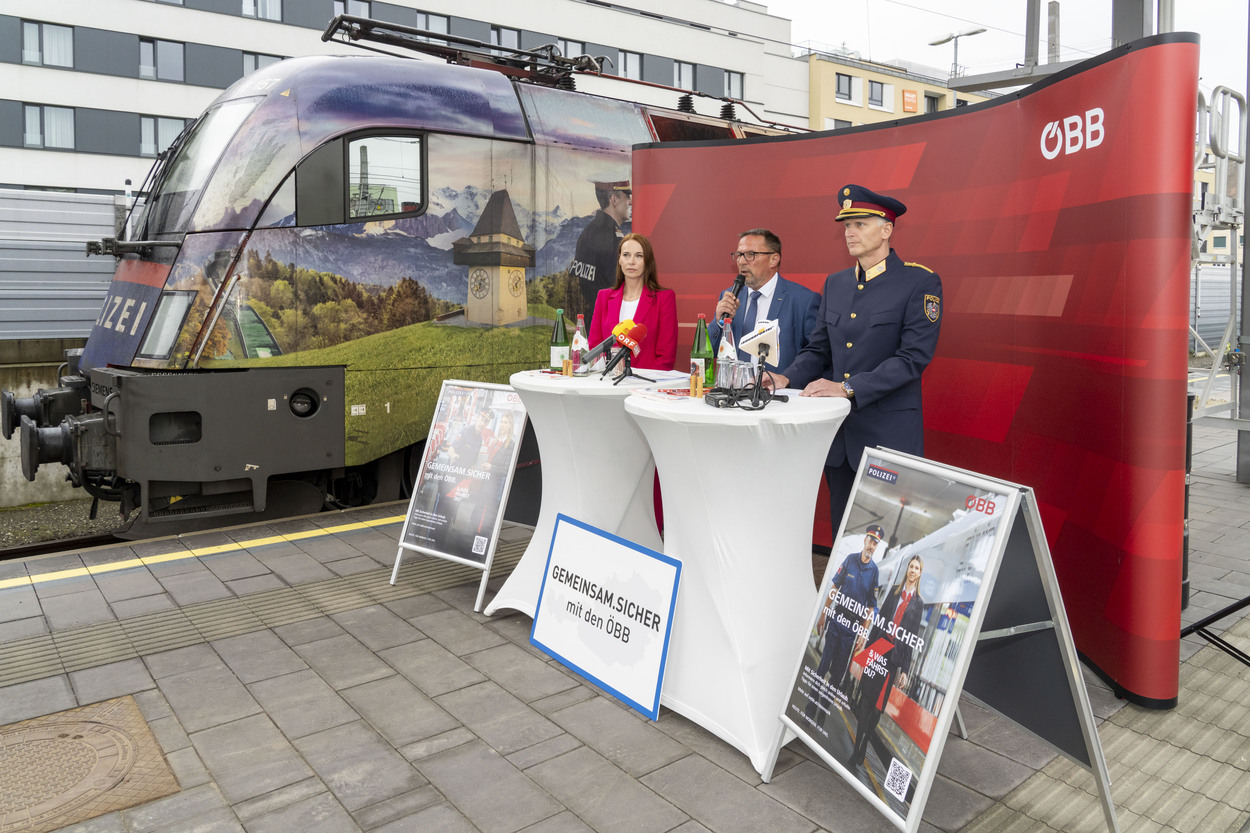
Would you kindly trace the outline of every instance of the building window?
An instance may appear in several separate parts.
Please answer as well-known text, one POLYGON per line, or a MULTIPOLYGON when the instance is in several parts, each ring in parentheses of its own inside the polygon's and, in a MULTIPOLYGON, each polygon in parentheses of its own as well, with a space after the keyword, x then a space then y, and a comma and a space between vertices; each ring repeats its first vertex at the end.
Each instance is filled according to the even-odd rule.
POLYGON ((491 45, 498 48, 494 54, 500 54, 505 51, 514 51, 519 49, 519 30, 503 27, 491 26, 491 45))
POLYGON ((242 0, 242 16, 265 20, 282 21, 282 0, 242 0))
POLYGON ((729 98, 743 100, 743 73, 732 71, 726 71, 724 75, 725 80, 724 95, 729 98))
POLYGON ((850 101, 852 98, 852 80, 850 75, 840 73, 836 73, 836 84, 835 95, 838 100, 850 101))
POLYGON ((73 68, 73 30, 69 27, 23 21, 22 26, 22 62, 28 64, 73 68))
POLYGON ((1227 241, 1228 239, 1226 235, 1215 235, 1212 239, 1212 246, 1217 249, 1223 249, 1227 248, 1227 241))
POLYGON ((833 119, 833 129, 843 129, 848 128, 852 126, 852 122, 848 120, 838 119, 833 119))
POLYGON ((74 136, 74 110, 69 108, 35 105, 25 105, 25 128, 24 143, 25 147, 42 148, 73 149, 75 145, 74 136))
MULTIPOLYGON (((446 35, 450 33, 449 22, 449 17, 444 15, 433 14, 422 12, 417 13, 417 28, 446 35)), ((419 38, 423 41, 427 41, 431 39, 419 38)))
POLYGON ((619 73, 621 77, 636 80, 642 80, 642 55, 639 53, 626 51, 622 50, 619 55, 621 64, 619 73))
POLYGON ((169 81, 184 81, 184 44, 175 42, 149 39, 140 39, 140 60, 139 73, 141 78, 169 81))
POLYGON ((674 61, 674 67, 673 86, 683 89, 693 89, 694 85, 694 64, 680 61, 674 61))
POLYGON ((937 95, 925 94, 925 113, 934 113, 939 112, 941 107, 942 97, 937 95))
POLYGON ((883 82, 869 80, 869 104, 875 106, 883 106, 884 102, 884 86, 883 82))
POLYGON ((334 0, 333 7, 334 16, 348 15, 365 18, 371 18, 371 3, 367 0, 334 0))
POLYGON ((243 75, 248 75, 258 70, 279 62, 281 58, 277 56, 244 52, 243 55, 243 75))
POLYGON ((557 43, 562 56, 568 58, 577 57, 585 53, 585 47, 583 42, 560 38, 557 43))
POLYGON ((140 156, 154 156, 167 150, 184 128, 185 124, 185 119, 148 116, 141 116, 141 139, 140 156))

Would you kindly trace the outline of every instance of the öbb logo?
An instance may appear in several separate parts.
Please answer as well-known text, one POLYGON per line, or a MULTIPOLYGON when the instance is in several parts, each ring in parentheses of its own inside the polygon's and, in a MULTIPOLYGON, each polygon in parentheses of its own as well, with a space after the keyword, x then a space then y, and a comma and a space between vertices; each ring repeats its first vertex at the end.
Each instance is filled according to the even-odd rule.
POLYGON ((987 498, 971 495, 966 498, 966 509, 978 512, 982 512, 988 515, 993 515, 995 511, 995 503, 987 498))
POLYGON ((1104 120, 1104 111, 1100 108, 1093 108, 1080 115, 1072 115, 1060 120, 1050 122, 1042 130, 1040 140, 1041 153, 1048 160, 1053 160, 1062 152, 1067 156, 1082 150, 1099 146, 1105 137, 1104 120))

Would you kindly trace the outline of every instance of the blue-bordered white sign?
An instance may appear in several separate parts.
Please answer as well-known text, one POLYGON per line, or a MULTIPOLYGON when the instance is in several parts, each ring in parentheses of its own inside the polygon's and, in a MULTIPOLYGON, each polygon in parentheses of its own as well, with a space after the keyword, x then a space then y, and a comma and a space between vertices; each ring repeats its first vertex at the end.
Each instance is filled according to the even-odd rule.
POLYGON ((661 690, 681 569, 681 562, 562 514, 557 517, 531 633, 531 642, 560 662, 654 720, 658 717, 661 690))

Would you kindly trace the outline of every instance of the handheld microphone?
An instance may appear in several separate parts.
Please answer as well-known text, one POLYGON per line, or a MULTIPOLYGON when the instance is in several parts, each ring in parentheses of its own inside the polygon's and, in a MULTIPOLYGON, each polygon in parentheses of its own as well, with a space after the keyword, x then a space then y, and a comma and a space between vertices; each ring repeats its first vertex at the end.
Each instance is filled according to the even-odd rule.
POLYGON ((602 355, 616 342, 616 338, 618 334, 626 334, 634 325, 631 319, 627 319, 620 322, 613 328, 612 333, 599 344, 589 351, 584 352, 581 360, 582 366, 588 366, 594 362, 602 355))
POLYGON ((624 348, 617 352, 608 363, 602 375, 607 376, 624 358, 628 353, 637 356, 640 352, 640 343, 645 338, 647 331, 645 325, 630 322, 630 327, 628 333, 622 333, 615 336, 615 341, 624 348))
MULTIPOLYGON (((738 298, 745 284, 745 275, 740 273, 735 276, 731 290, 731 291, 735 298, 738 298)), ((733 316, 728 313, 722 315, 721 321, 723 322, 733 316)))

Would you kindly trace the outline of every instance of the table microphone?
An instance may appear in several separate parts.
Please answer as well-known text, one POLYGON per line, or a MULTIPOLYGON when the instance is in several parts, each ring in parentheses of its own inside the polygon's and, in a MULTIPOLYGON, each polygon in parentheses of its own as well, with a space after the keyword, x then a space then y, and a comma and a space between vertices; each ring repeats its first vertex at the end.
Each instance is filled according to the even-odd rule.
POLYGON ((631 326, 628 333, 622 333, 615 336, 616 342, 625 348, 617 352, 608 363, 603 372, 604 376, 608 375, 623 359, 628 352, 636 357, 640 352, 640 344, 647 334, 647 328, 642 324, 630 322, 631 326))
POLYGON ((755 329, 744 334, 739 343, 738 348, 750 355, 758 356, 761 368, 771 357, 775 361, 779 361, 779 323, 774 320, 764 320, 755 329))
MULTIPOLYGON (((745 275, 740 273, 735 276, 731 290, 731 291, 735 298, 739 296, 745 284, 745 275)), ((723 322, 733 316, 729 312, 722 315, 721 321, 723 322)))
POLYGON ((589 367, 615 343, 617 335, 628 333, 635 323, 629 318, 618 323, 613 329, 610 335, 592 349, 584 353, 581 362, 583 366, 589 367))

